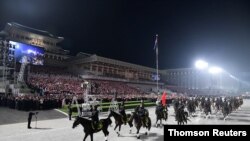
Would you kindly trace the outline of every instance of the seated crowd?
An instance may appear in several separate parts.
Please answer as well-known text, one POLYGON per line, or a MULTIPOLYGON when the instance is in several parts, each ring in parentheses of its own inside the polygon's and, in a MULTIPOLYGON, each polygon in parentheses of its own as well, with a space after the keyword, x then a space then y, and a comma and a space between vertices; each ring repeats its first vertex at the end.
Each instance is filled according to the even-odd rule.
POLYGON ((88 93, 92 95, 96 95, 97 100, 110 101, 116 96, 117 100, 125 99, 128 100, 152 99, 158 98, 155 96, 148 95, 141 90, 135 87, 127 85, 125 82, 121 82, 105 80, 93 79, 89 80, 85 80, 59 69, 55 67, 50 68, 48 67, 31 67, 30 72, 26 81, 27 86, 33 90, 34 90, 34 94, 13 96, 0 96, 0 106, 4 106, 15 109, 27 111, 31 110, 48 109, 59 108, 66 103, 72 100, 75 95, 78 99, 78 103, 83 103, 87 87, 84 83, 86 81, 90 82, 91 86, 88 93))

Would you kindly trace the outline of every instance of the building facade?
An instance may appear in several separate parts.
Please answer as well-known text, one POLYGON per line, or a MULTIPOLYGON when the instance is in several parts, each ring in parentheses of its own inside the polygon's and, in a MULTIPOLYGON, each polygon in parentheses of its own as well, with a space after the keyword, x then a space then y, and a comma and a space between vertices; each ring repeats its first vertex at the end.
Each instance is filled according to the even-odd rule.
POLYGON ((165 78, 167 84, 176 86, 187 89, 212 90, 216 90, 233 91, 235 92, 239 90, 240 86, 240 81, 235 77, 227 72, 224 71, 218 74, 212 74, 207 72, 209 71, 200 70, 193 68, 184 68, 180 69, 172 69, 164 70, 164 80, 165 78))

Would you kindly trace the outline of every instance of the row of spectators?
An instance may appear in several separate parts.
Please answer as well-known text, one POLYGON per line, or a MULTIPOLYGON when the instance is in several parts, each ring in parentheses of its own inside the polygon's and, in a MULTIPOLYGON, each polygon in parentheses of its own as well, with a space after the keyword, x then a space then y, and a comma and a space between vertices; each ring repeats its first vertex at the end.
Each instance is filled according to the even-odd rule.
MULTIPOLYGON (((84 85, 85 80, 81 78, 77 77, 66 72, 63 68, 43 66, 30 66, 30 72, 28 75, 26 83, 32 89, 36 92, 35 94, 14 96, 0 96, 0 106, 3 106, 19 110, 29 111, 30 110, 40 110, 58 108, 62 107, 66 103, 70 102, 75 95, 77 98, 79 103, 83 103, 87 87, 88 86, 84 85)), ((149 99, 156 100, 157 96, 147 95, 141 90, 135 87, 127 85, 125 82, 121 82, 105 80, 93 79, 86 81, 90 82, 91 86, 88 93, 92 95, 96 95, 98 101, 108 102, 112 100, 115 96, 118 101, 125 99, 130 101, 131 100, 149 99)))
MULTIPOLYGON (((40 96, 32 94, 32 95, 7 96, 1 95, 0 96, 0 106, 4 107, 8 107, 12 109, 23 110, 21 111, 41 110, 45 110, 57 108, 61 108, 63 105, 67 104, 72 101, 74 96, 76 96, 79 104, 84 103, 84 95, 63 94, 51 95, 53 94, 49 95, 40 96)), ((152 101, 154 101, 158 98, 155 96, 148 96, 150 95, 140 97, 135 95, 125 95, 125 97, 119 96, 117 96, 117 101, 121 101, 123 100, 128 101, 135 100, 148 99, 152 101)), ((99 101, 105 102, 109 102, 113 99, 113 95, 99 95, 96 100, 99 101)), ((93 99, 89 99, 90 101, 93 99)))
MULTIPOLYGON (((16 96, 10 95, 8 96, 0 95, 0 106, 4 107, 8 107, 12 109, 23 110, 23 111, 38 110, 45 110, 57 108, 61 108, 64 104, 68 104, 73 99, 73 95, 63 95, 65 94, 57 95, 48 95, 40 96, 32 94, 30 95, 22 95, 16 96)), ((78 101, 79 103, 83 103, 84 101, 82 96, 78 96, 78 101)))
MULTIPOLYGON (((43 90, 44 95, 45 94, 58 94, 67 93, 79 95, 79 94, 83 94, 86 90, 86 85, 84 85, 84 80, 81 78, 69 75, 64 75, 46 74, 30 73, 27 83, 31 88, 43 90)), ((144 94, 144 92, 137 88, 130 86, 123 82, 108 81, 100 80, 88 80, 86 81, 90 82, 91 86, 89 93, 94 94, 106 95, 110 95, 116 93, 119 95, 139 95, 144 94)))
POLYGON ((137 95, 144 94, 144 92, 137 88, 130 86, 123 82, 108 81, 98 80, 89 80, 89 81, 92 85, 91 89, 91 93, 94 94, 108 95, 110 94, 117 93, 119 95, 127 95, 125 94, 132 95, 137 95))
POLYGON ((36 88, 42 90, 44 94, 60 94, 64 93, 77 94, 82 94, 85 90, 85 86, 81 87, 81 84, 85 81, 80 78, 74 76, 68 75, 61 75, 49 74, 45 74, 31 73, 27 82, 28 85, 32 88, 36 88))

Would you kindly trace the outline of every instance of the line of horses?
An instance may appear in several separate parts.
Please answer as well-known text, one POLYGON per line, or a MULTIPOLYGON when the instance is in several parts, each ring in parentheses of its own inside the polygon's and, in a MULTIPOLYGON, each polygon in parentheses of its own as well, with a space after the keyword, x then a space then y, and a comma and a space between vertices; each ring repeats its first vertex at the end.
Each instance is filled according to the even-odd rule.
MULTIPOLYGON (((223 103, 222 98, 218 97, 197 97, 193 98, 182 98, 173 100, 173 104, 175 115, 175 119, 178 125, 184 125, 189 121, 189 117, 192 117, 198 110, 202 112, 207 116, 213 112, 217 113, 221 112, 223 115, 225 120, 228 115, 233 111, 239 108, 243 103, 243 99, 236 97, 229 97, 225 98, 223 103)), ((91 137, 91 141, 93 141, 93 134, 98 132, 102 130, 105 136, 105 141, 107 141, 109 133, 108 128, 112 123, 111 117, 113 117, 115 121, 115 125, 114 129, 119 137, 122 125, 127 125, 131 128, 129 133, 132 133, 132 127, 135 127, 137 131, 136 134, 137 139, 140 139, 140 128, 144 128, 147 130, 144 135, 147 135, 151 128, 151 121, 148 110, 145 109, 145 115, 143 118, 139 115, 137 111, 133 112, 130 114, 126 114, 127 118, 126 122, 121 114, 111 110, 107 118, 99 120, 101 127, 97 129, 93 128, 93 124, 91 120, 83 117, 77 116, 73 124, 73 129, 80 124, 83 126, 85 134, 83 141, 89 136, 91 137)), ((156 106, 155 115, 156 113, 156 127, 162 126, 162 120, 168 120, 168 111, 167 106, 163 106, 160 104, 156 106), (160 124, 157 122, 160 121, 160 124)))
POLYGON ((174 109, 176 116, 176 122, 177 120, 178 124, 182 124, 187 123, 188 119, 189 121, 188 117, 193 117, 193 115, 199 111, 205 115, 205 118, 208 118, 213 114, 217 116, 221 113, 223 115, 223 119, 225 120, 229 117, 227 116, 234 111, 235 111, 240 108, 240 107, 243 103, 243 99, 240 97, 224 97, 226 98, 218 97, 209 97, 201 96, 203 97, 198 97, 182 98, 177 99, 174 101, 173 102, 174 109), (186 109, 188 110, 183 110, 186 109))
POLYGON ((144 117, 142 117, 136 112, 132 112, 132 114, 126 114, 128 120, 126 121, 123 120, 123 116, 120 114, 116 112, 111 110, 109 113, 108 117, 99 121, 101 126, 97 129, 93 128, 93 124, 91 120, 80 116, 75 117, 75 120, 72 128, 74 128, 80 124, 83 126, 85 134, 83 141, 85 141, 88 136, 90 136, 91 140, 92 141, 93 141, 93 134, 99 132, 99 131, 103 131, 105 137, 105 141, 107 141, 109 133, 108 128, 112 123, 111 117, 113 117, 115 120, 115 126, 114 130, 115 130, 118 136, 120 136, 121 126, 124 125, 128 125, 130 128, 130 133, 132 133, 132 128, 133 126, 136 127, 137 132, 136 133, 137 139, 140 139, 140 129, 142 128, 146 128, 147 132, 146 130, 145 135, 148 135, 148 131, 150 131, 151 127, 151 120, 149 116, 149 114, 147 110, 145 110, 146 113, 144 117), (118 130, 116 129, 119 128, 118 130))

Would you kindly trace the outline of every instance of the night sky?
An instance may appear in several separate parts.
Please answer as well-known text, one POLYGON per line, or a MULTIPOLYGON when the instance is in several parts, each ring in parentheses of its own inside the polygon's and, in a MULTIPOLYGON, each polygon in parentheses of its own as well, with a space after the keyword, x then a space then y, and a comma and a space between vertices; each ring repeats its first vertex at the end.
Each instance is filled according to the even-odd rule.
POLYGON ((38 29, 46 30, 57 36, 63 36, 65 40, 62 45, 64 49, 70 50, 73 56, 78 52, 84 52, 147 66, 151 67, 155 67, 155 52, 153 51, 155 34, 159 34, 159 69, 191 67, 196 59, 204 59, 210 63, 221 67, 231 72, 238 71, 250 71, 249 60, 250 62, 250 2, 247 0, 150 0, 132 0, 128 1, 118 0, 80 0, 76 1, 70 0, 0 0, 0 28, 2 29, 7 22, 15 22, 38 29))

